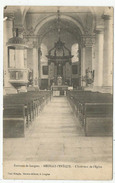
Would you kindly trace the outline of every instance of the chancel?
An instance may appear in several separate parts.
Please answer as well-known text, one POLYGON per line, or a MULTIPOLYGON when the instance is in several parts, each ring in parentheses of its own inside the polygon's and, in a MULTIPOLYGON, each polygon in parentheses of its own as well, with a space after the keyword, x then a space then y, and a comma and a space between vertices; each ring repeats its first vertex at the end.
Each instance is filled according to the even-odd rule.
POLYGON ((104 162, 111 162, 112 156, 112 139, 113 119, 113 96, 112 92, 113 62, 113 7, 59 7, 7 6, 4 10, 4 41, 3 46, 4 50, 3 67, 4 72, 3 79, 3 89, 4 93, 3 106, 3 123, 4 147, 4 156, 5 160, 9 160, 18 159, 23 160, 48 161, 87 162, 100 162, 100 160, 104 162), (12 145, 14 137, 17 143, 12 145), (102 145, 106 143, 106 148, 102 145), (28 149, 30 149, 31 155, 29 153, 28 149), (9 151, 7 154, 7 146, 9 151), (84 152, 88 151, 88 155, 84 152))
MULTIPOLYGON (((52 84, 53 84, 52 89, 56 91, 56 87, 57 88, 58 94, 59 96, 62 92, 63 94, 65 93, 60 91, 64 90, 63 91, 68 88, 67 85, 65 88, 66 83, 69 87, 71 85, 71 74, 69 78, 68 78, 66 74, 66 70, 67 64, 69 65, 71 71, 71 67, 72 63, 71 60, 72 56, 70 50, 69 50, 65 47, 65 43, 63 43, 60 39, 59 37, 59 39, 55 44, 54 48, 53 48, 49 51, 49 55, 47 56, 48 60, 49 70, 49 76, 48 81, 50 89, 52 84), (51 74, 50 73, 52 67, 54 67, 55 71, 55 73, 51 74)), ((54 91, 53 94, 54 96, 54 91)))

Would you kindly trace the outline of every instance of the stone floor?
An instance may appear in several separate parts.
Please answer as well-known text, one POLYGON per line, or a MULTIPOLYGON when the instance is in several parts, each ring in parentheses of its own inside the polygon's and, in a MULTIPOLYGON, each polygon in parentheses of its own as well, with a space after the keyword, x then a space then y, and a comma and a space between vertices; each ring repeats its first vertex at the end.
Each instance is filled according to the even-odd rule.
POLYGON ((84 132, 80 124, 78 119, 74 115, 66 97, 54 97, 43 110, 40 114, 38 118, 34 121, 32 125, 27 132, 25 138, 9 138, 4 139, 3 152, 5 161, 15 160, 28 161, 55 161, 84 163, 87 162, 105 162, 110 163, 112 160, 112 137, 85 137, 84 132))

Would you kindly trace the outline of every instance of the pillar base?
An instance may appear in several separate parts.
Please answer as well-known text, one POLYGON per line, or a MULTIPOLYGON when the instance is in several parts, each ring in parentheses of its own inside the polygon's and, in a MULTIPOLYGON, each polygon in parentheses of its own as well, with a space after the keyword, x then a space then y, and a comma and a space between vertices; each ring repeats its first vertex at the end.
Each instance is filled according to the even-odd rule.
POLYGON ((109 93, 113 94, 113 87, 111 86, 102 86, 102 92, 105 93, 109 93))
POLYGON ((108 86, 93 86, 92 91, 95 92, 107 93, 111 93, 112 95, 112 87, 108 86))
POLYGON ((27 91, 35 91, 35 87, 32 86, 28 86, 30 87, 27 87, 27 91))
POLYGON ((91 85, 83 87, 85 91, 92 91, 93 87, 94 86, 91 85))

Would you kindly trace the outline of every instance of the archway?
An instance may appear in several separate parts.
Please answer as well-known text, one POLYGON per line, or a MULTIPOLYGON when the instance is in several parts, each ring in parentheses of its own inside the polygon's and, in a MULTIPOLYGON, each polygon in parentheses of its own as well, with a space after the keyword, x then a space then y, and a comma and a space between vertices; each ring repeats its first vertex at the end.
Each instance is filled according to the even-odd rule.
MULTIPOLYGON (((60 30, 61 28, 60 35, 60 40, 65 43, 66 47, 70 50, 71 53, 71 47, 76 43, 81 44, 81 37, 84 31, 83 32, 83 27, 80 26, 82 25, 69 17, 64 15, 65 16, 60 16, 62 17, 60 23, 60 30)), ((58 36, 57 21, 57 17, 55 16, 51 16, 47 18, 42 22, 40 23, 41 25, 36 26, 35 31, 39 38, 39 40, 40 48, 43 43, 46 47, 47 47, 48 51, 54 47, 54 42, 55 44, 58 40, 58 36)), ((65 73, 65 76, 63 76, 65 82, 67 79, 67 83, 70 85, 72 85, 72 82, 71 82, 73 74, 72 73, 72 68, 75 65, 71 66, 66 66, 66 71, 64 71, 62 72, 65 73)), ((80 76, 78 79, 77 85, 75 85, 75 86, 79 85, 80 81, 79 80, 80 76)), ((39 56, 39 65, 41 65, 41 59, 39 56)), ((55 73, 54 69, 55 68, 50 69, 54 71, 55 73)), ((38 72, 43 72, 41 71, 40 71, 38 72)), ((76 77, 76 75, 73 76, 76 77)), ((53 75, 52 78, 54 77, 53 75)), ((64 68, 62 69, 64 70, 64 68)), ((40 49, 41 51, 41 48, 40 49)), ((41 66, 40 67, 41 69, 41 66)))
MULTIPOLYGON (((36 25, 34 32, 35 35, 39 34, 39 31, 44 25, 45 24, 50 21, 55 20, 57 19, 57 15, 51 15, 53 16, 48 16, 48 17, 43 19, 41 22, 36 25)), ((71 17, 66 15, 60 15, 60 18, 63 20, 65 20, 73 23, 75 26, 79 28, 81 34, 83 35, 85 32, 83 26, 83 24, 82 26, 80 22, 75 20, 71 17)))

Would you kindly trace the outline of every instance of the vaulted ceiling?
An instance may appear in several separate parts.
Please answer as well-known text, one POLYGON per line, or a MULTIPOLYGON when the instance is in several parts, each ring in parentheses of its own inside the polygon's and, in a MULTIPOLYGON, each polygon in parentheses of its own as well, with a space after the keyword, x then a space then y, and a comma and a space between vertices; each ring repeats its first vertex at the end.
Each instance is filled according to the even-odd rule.
POLYGON ((60 27, 61 31, 60 36, 61 38, 68 46, 69 47, 76 42, 80 42, 82 34, 92 35, 95 28, 98 24, 104 25, 103 24, 103 22, 100 17, 104 14, 105 11, 109 11, 109 7, 47 7, 29 6, 31 7, 25 6, 9 6, 4 8, 4 12, 6 17, 9 13, 10 14, 15 17, 14 22, 14 26, 20 26, 24 27, 25 33, 31 36, 32 35, 37 35, 40 42, 42 42, 47 45, 50 49, 58 37, 58 33, 57 28, 58 30, 57 23, 57 10, 60 9, 60 27), (83 31, 81 33, 80 27, 83 31))
MULTIPOLYGON (((60 20, 60 36, 61 40, 65 42, 68 46, 69 47, 71 47, 71 45, 77 42, 79 43, 81 38, 81 36, 80 38, 81 33, 78 27, 73 24, 73 23, 66 20, 60 20)), ((40 35, 41 41, 42 43, 43 41, 45 45, 46 44, 49 49, 53 46, 54 42, 56 42, 58 38, 58 27, 57 20, 55 19, 51 21, 49 21, 42 26, 38 33, 39 37, 40 35)))

